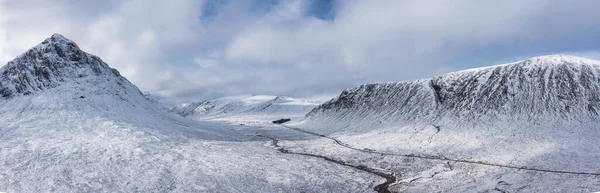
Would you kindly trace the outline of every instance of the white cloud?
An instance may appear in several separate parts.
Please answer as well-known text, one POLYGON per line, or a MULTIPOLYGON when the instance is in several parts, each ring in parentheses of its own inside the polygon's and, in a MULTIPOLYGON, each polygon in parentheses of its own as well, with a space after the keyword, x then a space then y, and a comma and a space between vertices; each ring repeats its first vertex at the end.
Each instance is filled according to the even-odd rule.
MULTIPOLYGON (((76 41, 84 50, 97 55, 141 88, 177 102, 229 95, 253 93, 290 95, 300 97, 335 93, 347 87, 374 81, 392 81, 426 77, 460 68, 451 63, 462 56, 479 57, 474 54, 480 49, 494 46, 521 49, 522 53, 508 55, 500 60, 511 60, 518 57, 547 51, 550 46, 561 52, 579 52, 583 50, 598 50, 587 45, 577 45, 572 42, 594 42, 599 31, 600 18, 596 10, 600 3, 593 1, 562 2, 546 0, 477 1, 473 0, 399 1, 392 0, 370 1, 337 1, 333 20, 322 20, 310 15, 308 7, 311 1, 301 0, 284 0, 261 12, 254 9, 251 1, 229 1, 217 5, 216 13, 209 19, 202 19, 202 1, 192 0, 160 1, 133 0, 129 1, 64 1, 52 2, 39 0, 11 1, 0 0, 0 62, 4 63, 57 31, 76 41)), ((596 54, 582 53, 592 57, 596 54)))
POLYGON ((194 58, 194 62, 195 62, 200 66, 203 68, 210 68, 218 65, 218 61, 213 59, 206 59, 198 58, 194 58))
MULTIPOLYGON (((378 66, 383 71, 396 70, 407 67, 413 68, 417 62, 424 60, 428 63, 441 62, 458 50, 444 49, 449 45, 458 47, 509 41, 523 32, 518 29, 526 24, 522 18, 539 9, 535 1, 515 1, 510 4, 494 4, 477 1, 438 1, 434 3, 426 1, 379 1, 375 3, 371 1, 343 1, 338 14, 334 21, 329 22, 307 17, 297 18, 299 25, 282 25, 276 22, 272 24, 265 21, 249 30, 237 35, 228 46, 227 55, 232 60, 265 63, 269 62, 292 63, 307 60, 316 60, 315 65, 321 65, 323 57, 330 63, 351 72, 359 72, 374 65, 378 66), (437 61, 428 61, 432 55, 437 57, 437 61)), ((292 13, 298 8, 290 8, 292 13)))

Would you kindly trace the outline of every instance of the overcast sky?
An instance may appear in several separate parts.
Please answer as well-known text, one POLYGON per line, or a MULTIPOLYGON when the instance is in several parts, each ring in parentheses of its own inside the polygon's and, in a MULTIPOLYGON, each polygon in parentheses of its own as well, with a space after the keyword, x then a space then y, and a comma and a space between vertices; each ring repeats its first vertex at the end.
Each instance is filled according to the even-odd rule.
POLYGON ((150 92, 170 103, 186 102, 237 94, 266 94, 319 98, 335 96, 344 89, 365 83, 395 81, 423 78, 457 70, 509 62, 540 55, 564 53, 600 59, 600 1, 514 0, 493 1, 479 0, 365 0, 361 1, 345 0, 134 0, 121 1, 104 0, 0 0, 0 66, 56 32, 76 42, 85 51, 97 55, 144 91, 150 92))

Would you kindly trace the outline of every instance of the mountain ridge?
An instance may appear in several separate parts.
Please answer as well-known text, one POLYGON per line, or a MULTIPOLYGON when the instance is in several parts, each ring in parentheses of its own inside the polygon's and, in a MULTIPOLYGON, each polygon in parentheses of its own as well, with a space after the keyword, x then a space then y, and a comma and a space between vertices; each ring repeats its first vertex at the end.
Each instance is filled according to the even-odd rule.
POLYGON ((313 101, 281 96, 265 95, 241 95, 237 96, 223 97, 200 102, 186 103, 173 107, 170 111, 178 114, 184 117, 190 117, 196 119, 216 119, 220 120, 227 119, 233 119, 242 120, 242 118, 248 118, 253 120, 258 119, 262 121, 273 121, 270 119, 291 118, 299 118, 303 116, 309 111, 320 103, 313 101))
POLYGON ((590 160, 597 160, 600 147, 595 145, 600 135, 598 128, 600 103, 600 61, 560 55, 553 55, 533 58, 503 65, 453 72, 426 79, 388 83, 367 84, 344 90, 339 96, 317 107, 307 114, 303 120, 287 125, 312 132, 332 136, 358 148, 367 148, 379 151, 404 154, 429 155, 440 155, 455 159, 474 160, 497 164, 518 164, 542 168, 557 168, 575 171, 593 172, 590 160))
POLYGON ((507 64, 453 72, 426 79, 388 83, 367 84, 344 90, 339 96, 317 107, 307 114, 306 120, 319 119, 320 115, 335 117, 342 119, 351 119, 348 113, 357 118, 367 115, 369 111, 376 109, 382 111, 381 118, 388 118, 401 117, 405 121, 421 118, 436 120, 447 118, 461 120, 492 120, 502 116, 514 117, 518 119, 533 119, 539 115, 555 115, 572 119, 587 118, 596 119, 600 108, 600 73, 600 61, 571 56, 559 55, 549 55, 507 64))

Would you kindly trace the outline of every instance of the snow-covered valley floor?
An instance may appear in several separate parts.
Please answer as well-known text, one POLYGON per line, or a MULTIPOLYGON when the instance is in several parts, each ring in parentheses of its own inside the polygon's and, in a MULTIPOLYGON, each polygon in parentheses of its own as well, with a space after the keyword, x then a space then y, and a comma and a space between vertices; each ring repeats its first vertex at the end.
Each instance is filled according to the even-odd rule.
MULTIPOLYGON (((29 109, 25 106, 38 101, 35 97, 28 103, 10 105, 16 109, 27 109, 19 117, 4 114, 0 131, 2 138, 0 144, 0 191, 5 192, 374 192, 374 188, 384 184, 391 192, 592 192, 600 189, 600 174, 588 171, 555 170, 551 168, 529 168, 525 166, 469 159, 455 159, 455 155, 404 154, 400 151, 387 151, 382 144, 370 146, 386 139, 382 136, 365 143, 369 138, 351 135, 330 137, 300 128, 261 122, 251 119, 247 123, 237 118, 233 122, 225 119, 197 121, 166 114, 150 114, 146 117, 138 117, 139 112, 126 113, 119 119, 103 113, 91 113, 90 106, 74 103, 65 109, 78 109, 78 111, 54 111, 49 107, 29 109), (395 179, 391 182, 384 177, 390 175, 395 179), (43 130, 37 125, 47 125, 43 130)), ((15 112, 10 109, 2 109, 6 112, 15 112)), ((54 101, 47 97, 42 101, 54 101)))
MULTIPOLYGON (((325 161, 319 158, 282 154, 272 148, 270 140, 254 136, 247 128, 189 121, 179 122, 179 128, 168 128, 175 132, 165 133, 165 129, 143 128, 123 123, 105 120, 99 117, 88 119, 77 128, 66 128, 57 122, 48 123, 46 128, 40 129, 32 126, 36 121, 17 123, 8 127, 4 124, 1 128, 0 157, 0 191, 5 192, 348 192, 352 191, 367 192, 382 180, 368 173, 325 161), (205 131, 209 128, 216 133, 227 133, 222 135, 212 135, 205 131)), ((69 120, 66 112, 64 121, 69 120)))
MULTIPOLYGON (((594 166, 588 170, 576 170, 536 167, 529 165, 520 165, 513 163, 505 163, 500 160, 496 162, 483 160, 456 158, 456 155, 448 154, 441 154, 431 155, 425 154, 403 153, 399 151, 388 151, 379 149, 382 145, 365 146, 367 139, 359 136, 340 136, 332 137, 299 128, 283 125, 275 125, 267 122, 259 123, 252 121, 241 126, 238 118, 234 122, 221 119, 213 121, 220 124, 229 124, 234 130, 247 136, 271 139, 271 146, 281 152, 302 155, 306 158, 320 157, 322 161, 339 165, 346 165, 345 170, 353 170, 357 172, 364 170, 370 171, 371 176, 375 178, 375 184, 363 184, 371 189, 375 186, 386 183, 385 175, 393 175, 395 181, 386 185, 391 192, 592 192, 600 190, 600 172, 594 172, 594 166), (385 174, 383 177, 377 174, 385 174)), ((382 136, 368 142, 374 144, 383 141, 386 137, 382 136)))

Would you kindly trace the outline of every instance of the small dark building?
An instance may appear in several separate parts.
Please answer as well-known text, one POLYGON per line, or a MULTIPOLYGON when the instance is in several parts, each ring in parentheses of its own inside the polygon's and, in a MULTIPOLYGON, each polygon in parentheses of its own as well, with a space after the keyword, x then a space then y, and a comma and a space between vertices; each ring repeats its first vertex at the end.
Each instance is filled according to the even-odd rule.
POLYGON ((281 124, 289 121, 292 119, 286 118, 285 119, 281 119, 273 121, 272 122, 272 123, 277 124, 281 124))

